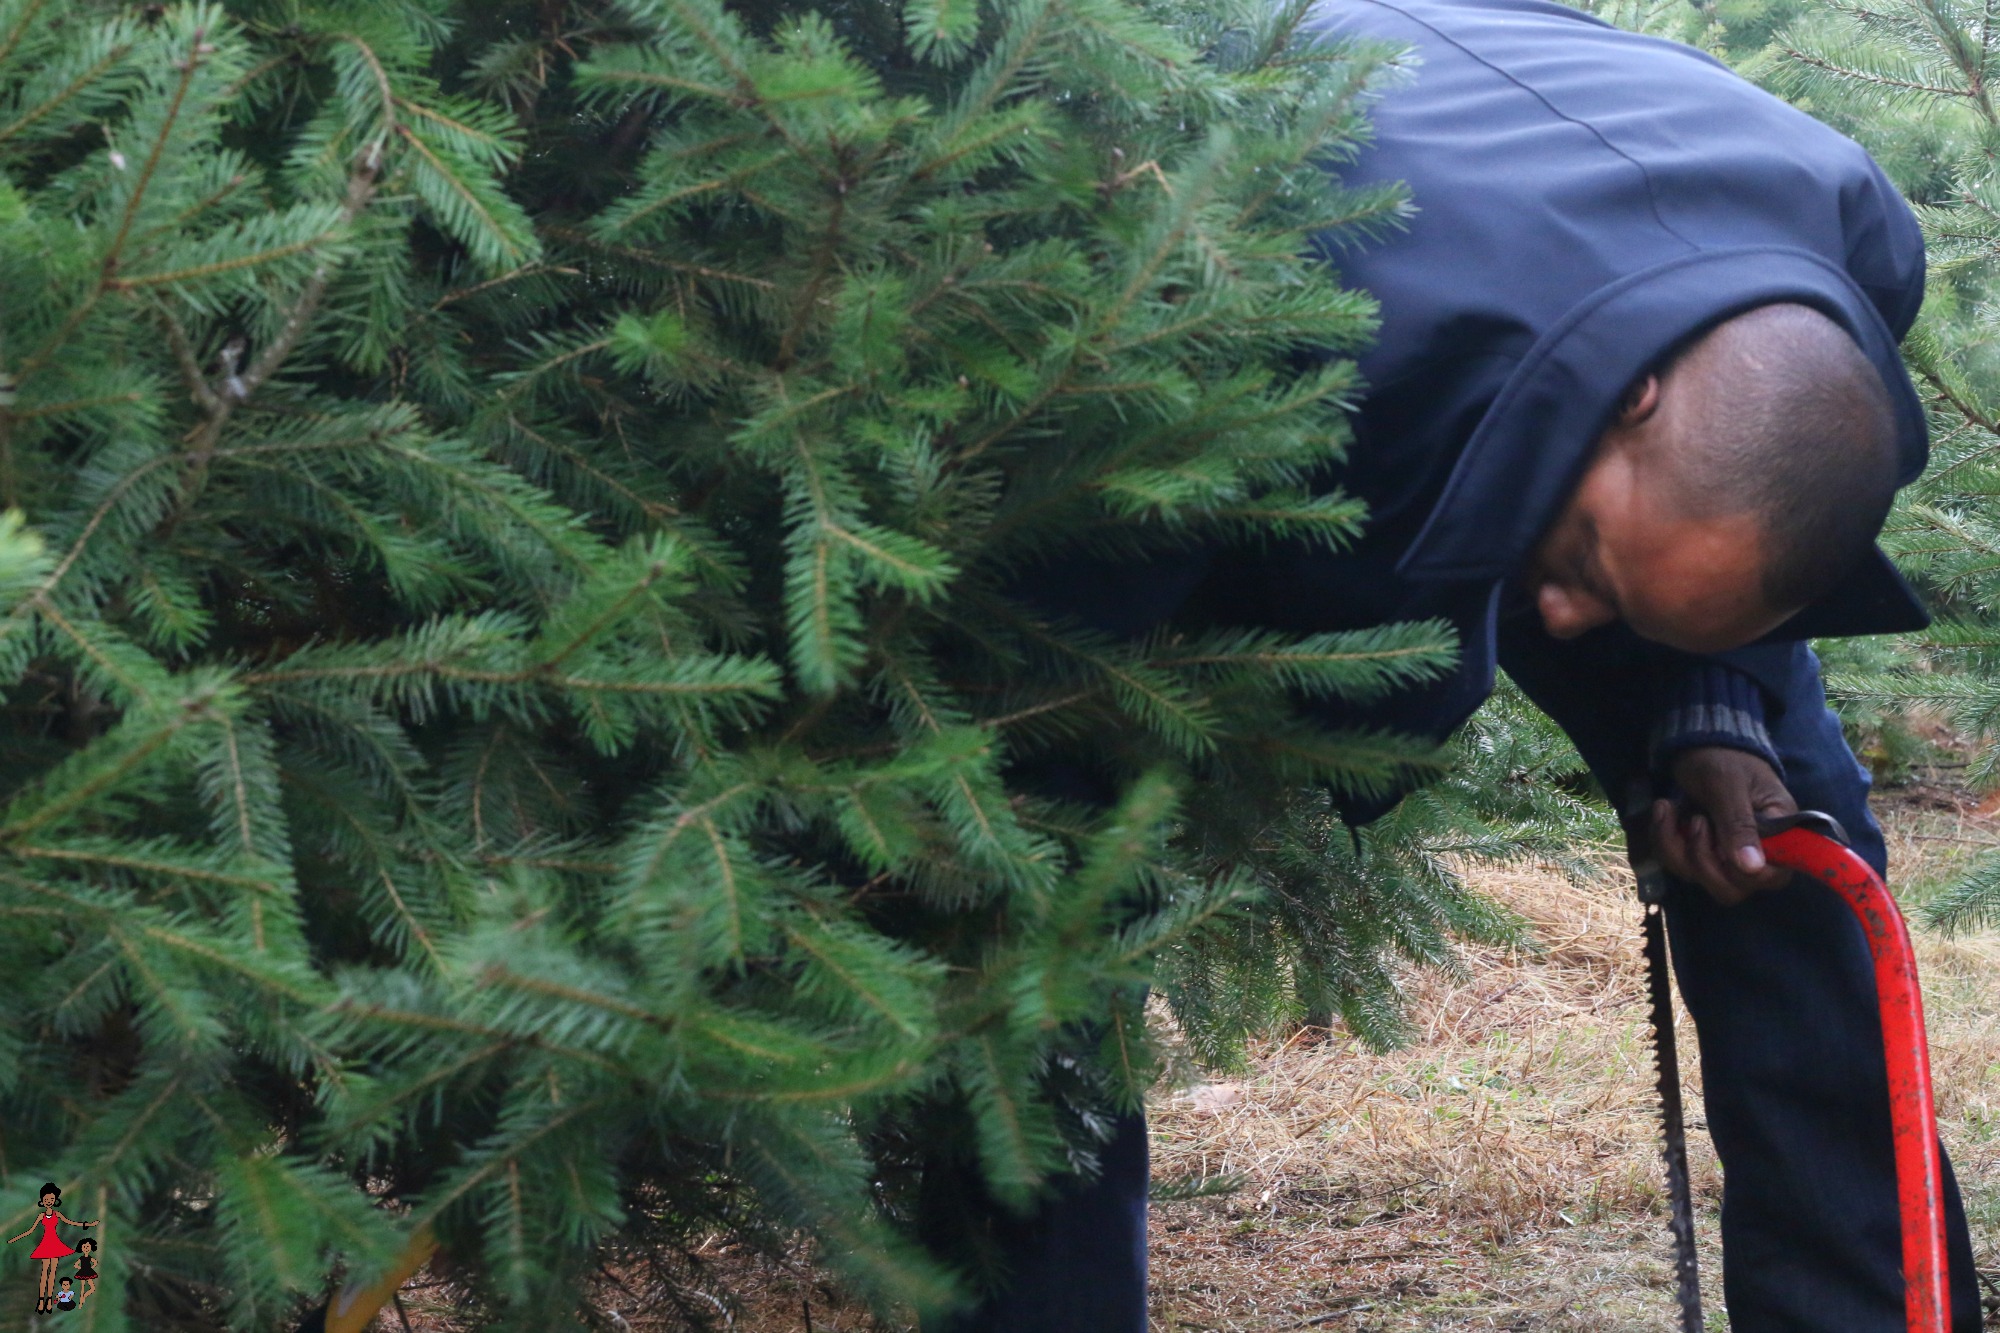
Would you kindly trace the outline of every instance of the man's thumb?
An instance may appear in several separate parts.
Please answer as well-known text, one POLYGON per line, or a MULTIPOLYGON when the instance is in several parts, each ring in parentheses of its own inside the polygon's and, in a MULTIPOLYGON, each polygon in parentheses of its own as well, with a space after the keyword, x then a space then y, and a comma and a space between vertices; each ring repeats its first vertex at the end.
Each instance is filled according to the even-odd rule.
POLYGON ((1712 844, 1719 859, 1734 869, 1747 874, 1761 873, 1767 865, 1757 828, 1755 811, 1749 802, 1737 799, 1729 799, 1717 803, 1722 809, 1711 808, 1710 815, 1714 831, 1712 844))

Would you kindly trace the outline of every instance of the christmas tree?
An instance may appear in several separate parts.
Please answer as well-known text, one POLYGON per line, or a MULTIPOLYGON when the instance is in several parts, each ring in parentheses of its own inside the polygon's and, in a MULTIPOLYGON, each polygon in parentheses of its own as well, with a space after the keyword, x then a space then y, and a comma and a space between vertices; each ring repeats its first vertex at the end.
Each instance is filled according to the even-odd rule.
MULTIPOLYGON (((2000 122, 1988 90, 2000 67, 1993 45, 1993 16, 1980 7, 1917 0, 1875 6, 1831 5, 1791 19, 1749 68, 1773 87, 1863 141, 1913 203, 1924 229, 1929 265, 1926 306, 1903 351, 1931 409, 1932 458, 1927 474, 1903 493, 1883 540, 1908 575, 1924 589, 1939 621, 1922 635, 1855 655, 1829 678, 1830 694, 1850 713, 1879 724, 1916 705, 1946 718, 1964 736, 1982 742, 1969 776, 1988 787, 2000 773, 2000 608, 2000 536, 1993 501, 2000 492, 2000 350, 1994 344, 1992 314, 2000 256, 2000 180, 1992 159, 2000 122)), ((2000 858, 1977 858, 1963 878, 1924 905, 1931 923, 1953 927, 1990 919, 2000 910, 2000 858)))
POLYGON ((0 1020, 0 1183, 22 1199, 46 1177, 106 1228, 107 1280, 78 1320, 92 1330, 277 1327, 344 1274, 378 1275, 413 1233, 437 1235, 486 1325, 536 1330, 576 1316, 582 1277, 606 1255, 666 1263, 690 1237, 799 1233, 881 1306, 941 1308, 979 1282, 975 1256, 931 1252, 910 1235, 906 1183, 939 1138, 964 1143, 1002 1206, 1028 1206, 1055 1172, 1087 1170, 1110 1114, 1138 1104, 1154 1072, 1143 997, 1158 984, 1216 1060, 1283 1015, 1330 1013, 1392 1038, 1395 957, 1444 960, 1452 931, 1501 936, 1510 923, 1466 893, 1453 857, 1540 852, 1579 779, 1557 743, 1502 714, 1466 743, 1514 785, 1444 787, 1352 844, 1327 793, 1378 795, 1437 773, 1451 756, 1392 736, 1326 732, 1300 701, 1373 697, 1446 668, 1454 646, 1437 625, 1294 637, 1235 631, 1118 641, 1042 615, 1016 593, 1025 572, 1073 554, 1143 558, 1208 542, 1348 541, 1365 515, 1333 486, 1373 304, 1308 255, 1315 233, 1359 243, 1397 223, 1404 198, 1335 184, 1394 54, 1328 48, 1304 30, 1305 4, 1010 0, 989 4, 264 0, 170 5, 0 0, 0 461, 4 822, 0 822, 0 947, 18 998, 0 1020), (1105 800, 1066 800, 1029 776, 1067 762, 1101 776, 1105 800))

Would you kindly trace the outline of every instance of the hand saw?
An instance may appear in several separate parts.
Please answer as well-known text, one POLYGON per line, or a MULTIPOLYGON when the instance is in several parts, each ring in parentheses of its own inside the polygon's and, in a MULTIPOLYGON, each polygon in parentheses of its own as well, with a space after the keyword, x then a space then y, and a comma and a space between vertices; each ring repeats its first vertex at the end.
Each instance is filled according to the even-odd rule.
MULTIPOLYGON (((1873 958, 1891 1105, 1891 1122, 1901 1224, 1906 1321, 1910 1333, 1950 1333, 1942 1181, 1926 1036, 1913 952, 1902 915, 1880 877, 1848 847, 1845 833, 1831 816, 1810 810, 1758 823, 1768 862, 1811 876, 1842 895, 1856 914, 1873 958)), ((1701 1333, 1702 1323, 1662 910, 1667 880, 1645 836, 1632 840, 1635 875, 1646 910, 1645 944, 1656 1046, 1678 1291, 1684 1333, 1701 1333)), ((1637 808, 1628 810, 1628 827, 1641 824, 1637 808)))
POLYGON ((1682 1333, 1706 1333, 1701 1306, 1685 1139, 1685 1132, 1663 907, 1667 891, 1667 877, 1651 846, 1651 793, 1641 784, 1632 791, 1624 819, 1639 898, 1643 906, 1643 954, 1646 961, 1650 1011, 1656 1061, 1657 1088, 1662 1111, 1663 1153, 1670 1209, 1669 1226, 1674 1245, 1676 1294, 1680 1310, 1682 1333))

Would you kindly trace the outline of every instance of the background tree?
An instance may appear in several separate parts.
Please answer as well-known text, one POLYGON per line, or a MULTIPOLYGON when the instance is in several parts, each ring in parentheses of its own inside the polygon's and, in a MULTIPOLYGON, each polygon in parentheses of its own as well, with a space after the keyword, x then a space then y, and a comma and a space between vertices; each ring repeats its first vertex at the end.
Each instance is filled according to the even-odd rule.
MULTIPOLYGON (((1983 743, 1970 777, 1984 787, 2000 773, 2000 557, 1994 498, 2000 494, 2000 354, 1994 340, 1993 302, 2000 271, 2000 183, 1994 164, 2000 129, 1990 90, 2000 67, 1995 17, 1986 6, 1930 0, 1897 0, 1867 7, 1838 3, 1796 12, 1745 67, 1747 72, 1857 138, 1875 154, 1917 208, 1929 253, 1928 296, 1920 321, 1905 345, 1905 357, 1930 406, 1933 443, 1931 468, 1902 496, 1884 542, 1926 594, 1940 618, 1930 631, 1897 644, 1856 645, 1833 659, 1832 691, 1845 711, 1888 741, 1888 758, 1898 751, 1896 719, 1914 705, 1942 714, 1960 733, 1983 743)), ((1953 927, 1991 918, 2000 905, 2000 860, 1987 855, 1925 908, 1932 922, 1953 927)))

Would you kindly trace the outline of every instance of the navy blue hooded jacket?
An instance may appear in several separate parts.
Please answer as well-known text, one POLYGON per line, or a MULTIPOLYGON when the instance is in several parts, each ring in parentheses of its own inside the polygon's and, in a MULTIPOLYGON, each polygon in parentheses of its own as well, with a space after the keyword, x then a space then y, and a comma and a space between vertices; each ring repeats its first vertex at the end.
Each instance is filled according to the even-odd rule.
MULTIPOLYGON (((1336 33, 1412 46, 1420 62, 1413 85, 1387 93, 1374 115, 1378 146, 1343 176, 1352 184, 1407 180, 1418 210, 1405 235, 1333 257, 1347 280, 1378 295, 1384 308, 1381 339, 1361 363, 1372 388, 1359 422, 1368 477, 1351 479, 1374 494, 1377 522, 1425 513, 1398 566, 1413 580, 1493 580, 1514 573, 1570 489, 1624 390, 1675 345, 1725 317, 1777 300, 1814 305, 1846 327, 1881 372, 1899 416, 1903 484, 1918 476, 1926 459, 1924 414, 1895 348, 1922 304, 1923 246, 1910 211, 1862 148, 1688 47, 1623 32, 1560 5, 1529 0, 1328 0, 1315 18, 1336 33)), ((1864 614, 1844 621, 1864 633, 1875 628, 1864 614)))
MULTIPOLYGON (((1312 22, 1339 35, 1413 48, 1415 79, 1386 92, 1373 114, 1375 143, 1339 175, 1347 184, 1408 181, 1416 213, 1402 233, 1348 249, 1330 241, 1325 252, 1347 283, 1374 293, 1384 312, 1379 340, 1360 362, 1369 385, 1340 485, 1371 503, 1371 522, 1357 549, 1202 553, 1133 569, 1064 570, 1051 605, 1108 629, 1140 632, 1167 619, 1258 624, 1306 632, 1442 615, 1459 629, 1463 657, 1456 677, 1332 720, 1445 736, 1491 691, 1502 595, 1568 496, 1628 386, 1707 326, 1758 305, 1791 301, 1816 307, 1845 327, 1882 374, 1898 417, 1902 483, 1916 478, 1927 459, 1924 413, 1896 349, 1922 302, 1923 244, 1910 210, 1862 148, 1687 46, 1631 34, 1543 0, 1322 0, 1312 22)), ((1775 643, 1720 656, 1779 694, 1792 640, 1809 635, 1887 632, 1924 624, 1922 610, 1878 552, 1841 593, 1780 629, 1775 643)), ((1701 670, 1700 661, 1661 647, 1656 681, 1606 682, 1610 688, 1671 690, 1674 673, 1701 670)))

